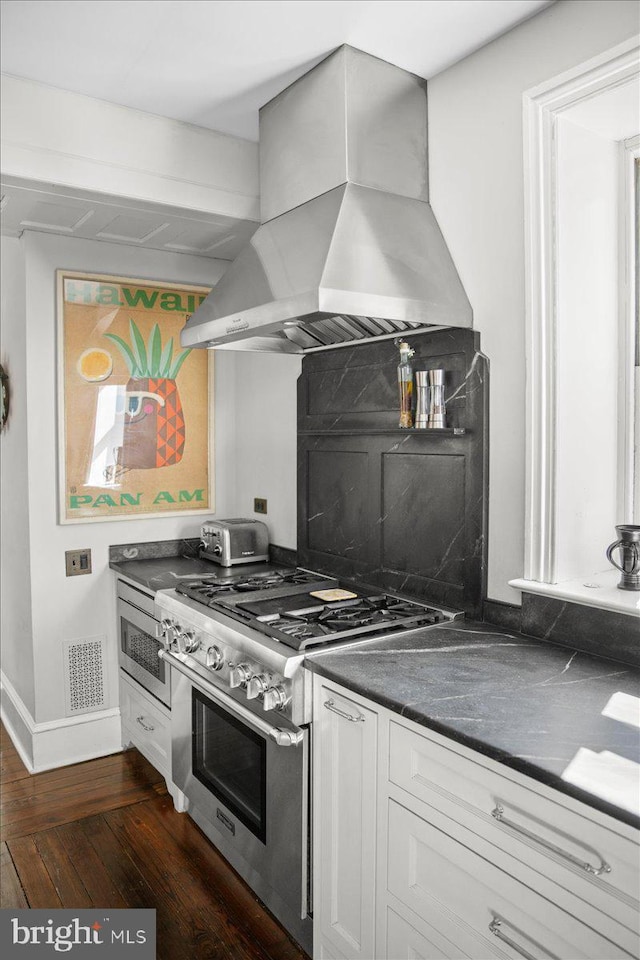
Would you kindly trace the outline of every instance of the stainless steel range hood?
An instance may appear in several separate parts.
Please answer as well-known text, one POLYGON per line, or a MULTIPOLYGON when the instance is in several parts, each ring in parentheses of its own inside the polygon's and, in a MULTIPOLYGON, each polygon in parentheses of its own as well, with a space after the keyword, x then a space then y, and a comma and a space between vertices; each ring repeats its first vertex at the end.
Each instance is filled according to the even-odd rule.
POLYGON ((260 110, 261 226, 181 332, 183 346, 260 350, 295 353, 442 326, 472 327, 472 310, 428 201, 426 81, 349 46, 344 45, 260 110))

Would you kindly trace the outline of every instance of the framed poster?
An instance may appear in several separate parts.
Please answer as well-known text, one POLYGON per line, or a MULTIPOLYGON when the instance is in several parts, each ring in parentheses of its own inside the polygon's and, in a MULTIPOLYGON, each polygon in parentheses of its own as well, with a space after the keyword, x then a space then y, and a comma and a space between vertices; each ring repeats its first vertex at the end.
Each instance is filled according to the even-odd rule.
POLYGON ((60 523, 132 519, 154 516, 212 512, 212 410, 213 359, 206 350, 182 350, 179 336, 186 319, 205 298, 208 288, 62 271, 57 272, 58 302, 58 390, 60 523))

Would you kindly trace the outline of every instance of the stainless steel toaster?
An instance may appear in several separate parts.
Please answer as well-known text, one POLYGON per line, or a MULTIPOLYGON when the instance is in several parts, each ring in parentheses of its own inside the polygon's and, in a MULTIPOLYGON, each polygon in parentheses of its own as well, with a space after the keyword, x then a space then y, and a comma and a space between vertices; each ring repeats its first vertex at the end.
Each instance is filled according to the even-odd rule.
POLYGON ((201 528, 200 558, 209 559, 225 567, 241 564, 269 560, 269 541, 267 526, 259 520, 239 518, 220 520, 213 518, 204 522, 201 528))

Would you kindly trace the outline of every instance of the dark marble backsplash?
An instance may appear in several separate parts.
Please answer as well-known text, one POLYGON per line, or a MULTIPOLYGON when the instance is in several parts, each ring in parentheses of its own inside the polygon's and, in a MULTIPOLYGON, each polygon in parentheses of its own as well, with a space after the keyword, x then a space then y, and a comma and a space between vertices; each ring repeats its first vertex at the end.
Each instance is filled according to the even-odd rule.
POLYGON ((283 547, 275 544, 269 544, 269 558, 271 563, 287 566, 296 567, 297 565, 297 551, 292 549, 283 547))
POLYGON ((157 559, 167 557, 181 556, 198 557, 198 550, 200 542, 200 538, 191 538, 187 539, 170 540, 114 545, 109 546, 109 563, 123 562, 129 560, 157 559))
MULTIPOLYGON (((184 539, 113 545, 109 547, 109 563, 118 563, 130 560, 158 559, 172 557, 189 557, 198 558, 200 542, 199 538, 184 539)), ((269 544, 269 562, 293 567, 297 566, 297 552, 289 548, 282 547, 275 544, 269 544)))
POLYGON ((522 600, 522 632, 536 638, 635 666, 640 666, 640 619, 631 615, 610 611, 591 606, 524 592, 522 600))
POLYGON ((447 430, 400 429, 397 388, 398 348, 392 341, 365 343, 347 349, 306 355, 298 383, 298 550, 300 565, 343 579, 367 582, 379 590, 398 592, 480 617, 486 578, 486 502, 488 438, 488 361, 480 350, 479 334, 469 330, 450 330, 410 335, 414 370, 445 369, 447 430))
POLYGON ((522 607, 504 602, 486 599, 483 603, 482 610, 482 621, 502 627, 511 631, 521 632, 522 628, 522 607))
POLYGON ((497 601, 486 600, 483 605, 483 621, 544 641, 635 666, 640 666, 640 618, 587 605, 529 593, 523 591, 521 607, 497 601))

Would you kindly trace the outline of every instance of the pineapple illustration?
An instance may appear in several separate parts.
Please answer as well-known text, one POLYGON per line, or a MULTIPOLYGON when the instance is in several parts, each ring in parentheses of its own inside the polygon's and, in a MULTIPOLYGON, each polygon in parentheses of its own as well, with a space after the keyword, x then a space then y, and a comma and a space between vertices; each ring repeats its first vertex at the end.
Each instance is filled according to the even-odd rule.
POLYGON ((182 459, 186 437, 186 427, 176 377, 191 349, 183 350, 177 358, 173 357, 174 345, 172 337, 163 347, 159 325, 154 324, 146 344, 134 320, 130 318, 130 344, 112 332, 104 335, 117 344, 127 364, 130 376, 126 386, 124 419, 123 444, 118 456, 118 473, 133 469, 152 469, 177 464, 182 459))

